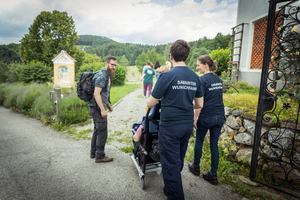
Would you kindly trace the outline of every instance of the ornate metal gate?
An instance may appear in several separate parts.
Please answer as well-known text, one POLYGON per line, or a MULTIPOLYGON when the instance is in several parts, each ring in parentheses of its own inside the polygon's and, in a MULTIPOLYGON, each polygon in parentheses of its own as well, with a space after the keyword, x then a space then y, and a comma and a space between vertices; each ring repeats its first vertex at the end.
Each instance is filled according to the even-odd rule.
POLYGON ((261 79, 258 106, 256 120, 254 142, 251 164, 250 179, 296 196, 300 198, 300 125, 299 121, 300 103, 300 36, 297 26, 300 24, 300 3, 295 0, 269 0, 269 8, 267 30, 261 79), (269 122, 272 120, 276 126, 265 132, 261 132, 262 128, 262 121, 269 122), (274 26, 276 18, 282 18, 282 25, 275 30, 274 26), (275 35, 277 42, 272 44, 272 36, 275 35))

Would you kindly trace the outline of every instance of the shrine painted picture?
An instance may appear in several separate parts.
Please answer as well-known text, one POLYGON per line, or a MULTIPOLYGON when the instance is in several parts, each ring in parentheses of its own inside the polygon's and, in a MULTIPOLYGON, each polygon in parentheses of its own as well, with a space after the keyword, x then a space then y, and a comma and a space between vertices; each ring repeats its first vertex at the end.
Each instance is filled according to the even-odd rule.
POLYGON ((70 83, 70 71, 69 67, 65 66, 59 66, 58 69, 58 83, 70 83))

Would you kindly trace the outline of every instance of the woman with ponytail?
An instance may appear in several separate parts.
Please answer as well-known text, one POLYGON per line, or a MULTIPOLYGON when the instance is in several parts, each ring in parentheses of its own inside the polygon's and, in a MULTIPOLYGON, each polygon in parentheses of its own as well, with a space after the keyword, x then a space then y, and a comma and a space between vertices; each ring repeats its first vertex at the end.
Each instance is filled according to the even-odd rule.
POLYGON ((203 109, 194 109, 194 126, 196 130, 196 137, 194 153, 194 162, 188 165, 190 171, 195 175, 200 175, 200 161, 202 154, 202 149, 205 136, 208 130, 210 131, 210 138, 211 160, 211 170, 207 173, 203 174, 203 178, 208 181, 212 184, 216 185, 218 184, 217 175, 218 164, 219 160, 218 141, 221 129, 224 123, 224 111, 222 81, 218 76, 212 73, 218 69, 216 61, 213 61, 210 56, 206 55, 202 55, 197 60, 197 68, 202 76, 200 76, 201 83, 202 87, 203 97, 201 100, 203 101, 203 109))

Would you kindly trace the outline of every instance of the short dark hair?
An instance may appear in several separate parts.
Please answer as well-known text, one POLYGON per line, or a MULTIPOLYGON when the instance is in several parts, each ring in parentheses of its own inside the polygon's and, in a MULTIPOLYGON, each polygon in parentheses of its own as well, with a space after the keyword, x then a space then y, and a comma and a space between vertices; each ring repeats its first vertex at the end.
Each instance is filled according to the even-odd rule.
POLYGON ((170 52, 172 55, 176 63, 177 62, 182 61, 186 61, 189 55, 190 50, 190 46, 186 41, 182 40, 176 40, 175 42, 171 44, 170 48, 170 52))
POLYGON ((200 56, 197 60, 202 63, 203 65, 208 64, 210 72, 211 70, 212 72, 217 70, 218 69, 217 64, 218 63, 214 60, 212 60, 212 58, 208 55, 204 55, 200 56))
POLYGON ((111 59, 112 60, 116 61, 118 59, 114 56, 108 56, 107 58, 106 56, 105 62, 109 63, 111 59))

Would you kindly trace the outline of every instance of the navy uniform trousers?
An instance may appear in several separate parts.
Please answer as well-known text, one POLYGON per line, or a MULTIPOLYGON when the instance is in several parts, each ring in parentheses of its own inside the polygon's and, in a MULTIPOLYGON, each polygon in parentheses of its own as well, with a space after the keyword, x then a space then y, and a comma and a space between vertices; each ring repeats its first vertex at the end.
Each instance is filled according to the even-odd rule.
POLYGON ((181 124, 173 126, 159 126, 159 130, 158 134, 160 155, 162 168, 163 177, 165 188, 165 192, 167 195, 169 200, 178 199, 184 199, 183 187, 182 185, 181 172, 183 168, 184 164, 184 159, 186 152, 189 140, 193 130, 193 123, 189 123, 187 124, 181 124))

